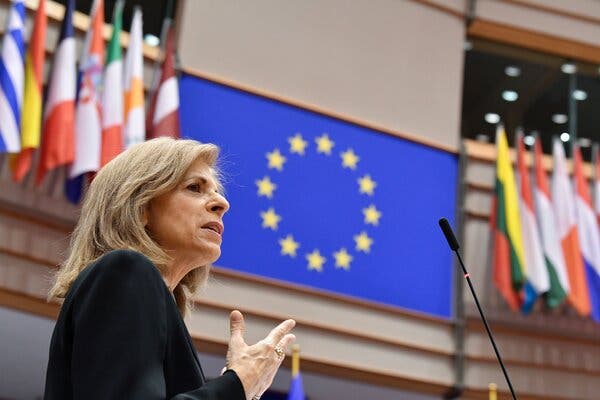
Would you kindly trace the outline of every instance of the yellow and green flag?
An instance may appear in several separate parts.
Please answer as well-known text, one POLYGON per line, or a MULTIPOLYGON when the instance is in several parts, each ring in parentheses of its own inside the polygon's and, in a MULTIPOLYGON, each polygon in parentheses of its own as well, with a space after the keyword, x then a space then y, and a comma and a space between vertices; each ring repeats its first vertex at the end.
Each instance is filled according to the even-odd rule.
POLYGON ((524 256, 521 223, 519 213, 518 194, 505 131, 503 126, 499 124, 496 134, 496 147, 497 151, 496 174, 495 195, 492 216, 490 220, 493 236, 493 259, 492 257, 494 283, 510 307, 515 311, 519 310, 522 301, 520 293, 524 282, 524 256))

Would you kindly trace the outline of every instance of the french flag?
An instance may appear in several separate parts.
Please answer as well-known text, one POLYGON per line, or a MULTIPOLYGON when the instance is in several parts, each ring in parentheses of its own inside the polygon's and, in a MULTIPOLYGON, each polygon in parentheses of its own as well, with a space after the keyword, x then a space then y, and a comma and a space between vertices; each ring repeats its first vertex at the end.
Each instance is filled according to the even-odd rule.
POLYGON ((593 207, 588 182, 583 173, 583 165, 581 153, 579 147, 575 145, 573 150, 574 164, 575 198, 581 252, 584 261, 588 286, 591 309, 591 315, 594 320, 600 322, 600 234, 595 213, 593 207))
POLYGON ((38 168, 36 182, 39 186, 47 172, 59 166, 71 163, 74 159, 75 147, 75 108, 76 86, 76 47, 72 19, 74 8, 74 0, 69 0, 66 5, 65 12, 50 78, 48 92, 43 121, 43 132, 40 162, 38 168))

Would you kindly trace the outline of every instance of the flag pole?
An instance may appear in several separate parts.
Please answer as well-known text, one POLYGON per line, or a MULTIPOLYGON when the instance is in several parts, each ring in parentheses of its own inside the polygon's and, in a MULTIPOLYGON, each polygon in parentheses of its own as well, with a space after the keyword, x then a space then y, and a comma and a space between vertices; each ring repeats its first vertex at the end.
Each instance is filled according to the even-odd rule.
POLYGON ((166 42, 168 31, 170 27, 173 23, 174 15, 174 0, 168 0, 165 9, 165 17, 162 24, 161 29, 159 41, 159 57, 155 61, 153 70, 153 74, 151 84, 150 92, 151 98, 154 94, 154 92, 158 86, 160 73, 159 73, 162 60, 165 56, 166 42))
POLYGON ((570 145, 569 147, 571 159, 572 157, 573 159, 574 147, 577 142, 577 124, 578 120, 577 111, 577 101, 573 95, 577 87, 577 78, 576 73, 569 74, 569 92, 568 96, 569 116, 569 125, 570 145))
POLYGON ((497 400, 497 386, 495 383, 491 383, 488 385, 489 391, 489 400, 497 400))
MULTIPOLYGON (((592 174, 592 181, 596 186, 596 181, 600 180, 600 176, 598 176, 599 171, 597 166, 599 161, 598 158, 599 156, 600 146, 597 142, 592 145, 592 154, 591 158, 592 174)), ((600 201, 600 199, 595 198, 600 195, 597 190, 592 190, 593 204, 598 204, 600 201)), ((598 209, 597 212, 600 212, 598 209)))
POLYGON ((292 377, 294 377, 298 375, 300 370, 300 347, 298 344, 294 344, 292 348, 292 377))

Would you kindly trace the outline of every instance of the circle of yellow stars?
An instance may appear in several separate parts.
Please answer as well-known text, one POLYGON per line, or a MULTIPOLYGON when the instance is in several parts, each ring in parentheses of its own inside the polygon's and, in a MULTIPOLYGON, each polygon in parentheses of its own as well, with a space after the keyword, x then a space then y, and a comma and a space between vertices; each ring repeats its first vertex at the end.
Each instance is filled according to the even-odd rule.
MULTIPOLYGON (((287 138, 289 155, 303 157, 310 147, 310 142, 299 132, 287 138)), ((288 234, 278 239, 281 255, 296 258, 302 245, 292 234, 288 234)), ((278 147, 265 154, 268 169, 278 173, 282 172, 288 159, 278 147)), ((259 212, 263 228, 277 231, 283 218, 272 206, 259 212)), ((328 259, 318 248, 304 254, 308 270, 321 272, 328 259)), ((341 247, 330 255, 336 269, 349 270, 354 258, 347 248, 341 247)), ((258 196, 273 199, 277 186, 268 174, 259 179, 255 180, 258 196)), ((335 143, 326 132, 314 139, 316 152, 328 157, 334 155, 335 143)), ((355 245, 353 250, 369 254, 375 242, 364 229, 353 236, 355 245)), ((357 180, 359 194, 369 197, 373 197, 378 183, 368 174, 363 174, 357 180)), ((345 148, 339 155, 342 168, 356 171, 361 158, 350 148, 345 148)), ((377 227, 382 216, 382 212, 372 203, 367 207, 362 209, 363 220, 366 225, 377 227)))

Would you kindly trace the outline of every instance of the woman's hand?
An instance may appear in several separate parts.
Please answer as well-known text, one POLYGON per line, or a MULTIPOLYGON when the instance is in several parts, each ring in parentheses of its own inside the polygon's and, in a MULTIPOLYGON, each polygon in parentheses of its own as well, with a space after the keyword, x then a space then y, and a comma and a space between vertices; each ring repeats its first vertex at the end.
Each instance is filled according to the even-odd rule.
POLYGON ((289 333, 295 325, 295 321, 290 319, 283 322, 273 329, 268 336, 252 346, 247 345, 244 340, 245 323, 242 315, 239 311, 235 310, 230 313, 230 330, 231 334, 226 361, 227 368, 235 371, 243 385, 247 400, 251 400, 256 396, 260 397, 270 386, 276 373, 284 358, 283 353, 288 346, 295 340, 295 336, 289 333))

